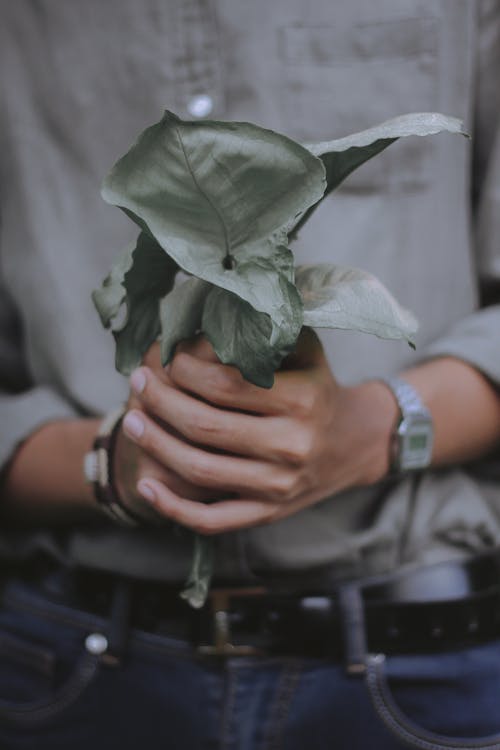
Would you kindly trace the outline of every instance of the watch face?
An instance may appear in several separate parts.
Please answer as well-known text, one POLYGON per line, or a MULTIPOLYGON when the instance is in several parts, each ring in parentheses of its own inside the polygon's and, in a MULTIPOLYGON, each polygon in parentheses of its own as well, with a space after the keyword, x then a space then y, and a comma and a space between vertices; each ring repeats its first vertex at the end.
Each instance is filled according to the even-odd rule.
POLYGON ((399 444, 399 466, 400 470, 418 469, 423 468, 429 465, 432 455, 433 432, 431 419, 427 415, 417 414, 409 414, 403 419, 398 428, 399 444))

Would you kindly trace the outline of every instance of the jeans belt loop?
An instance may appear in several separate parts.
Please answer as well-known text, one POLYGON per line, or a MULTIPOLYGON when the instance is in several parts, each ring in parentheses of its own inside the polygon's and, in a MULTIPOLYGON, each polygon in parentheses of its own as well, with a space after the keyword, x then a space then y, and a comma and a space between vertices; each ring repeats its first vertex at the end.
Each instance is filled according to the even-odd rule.
POLYGON ((231 643, 230 612, 230 605, 231 599, 241 597, 261 596, 267 593, 266 589, 262 587, 240 588, 214 589, 209 594, 209 603, 211 611, 213 630, 213 643, 198 645, 197 652, 204 655, 224 657, 237 656, 256 656, 263 655, 263 650, 255 646, 231 643))
POLYGON ((340 616, 346 674, 353 675, 363 674, 366 670, 367 652, 366 628, 363 598, 359 586, 355 584, 346 584, 338 589, 338 603, 340 616))

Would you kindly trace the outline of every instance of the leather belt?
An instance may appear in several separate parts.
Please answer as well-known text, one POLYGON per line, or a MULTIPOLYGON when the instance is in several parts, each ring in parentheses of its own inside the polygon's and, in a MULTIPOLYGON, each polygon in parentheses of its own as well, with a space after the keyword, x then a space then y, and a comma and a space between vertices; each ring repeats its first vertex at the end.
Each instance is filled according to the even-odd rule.
MULTIPOLYGON (((500 637, 500 552, 462 560, 451 561, 387 576, 343 584, 332 591, 310 589, 299 593, 289 591, 289 587, 274 583, 270 586, 216 586, 211 592, 207 603, 201 610, 193 610, 179 598, 179 588, 157 583, 127 581, 131 591, 130 627, 189 641, 200 655, 225 656, 268 654, 291 654, 334 659, 346 659, 354 667, 364 657, 362 652, 403 653, 421 653, 466 647, 500 637)), ((72 572, 61 596, 66 603, 105 615, 117 580, 123 585, 124 579, 95 572, 82 571, 76 575, 72 572)))
MULTIPOLYGON (((338 659, 346 659, 350 636, 356 639, 348 613, 340 606, 340 594, 293 597, 259 594, 229 589, 213 591, 210 598, 211 616, 201 613, 193 616, 198 622, 192 638, 197 645, 198 653, 225 656, 263 654, 300 654, 305 656, 338 659)), ((361 627, 363 644, 349 655, 349 662, 355 664, 363 660, 363 652, 394 654, 399 653, 422 653, 453 649, 473 645, 500 637, 500 586, 479 594, 454 600, 398 603, 370 600, 363 602, 362 616, 355 624, 361 627)))

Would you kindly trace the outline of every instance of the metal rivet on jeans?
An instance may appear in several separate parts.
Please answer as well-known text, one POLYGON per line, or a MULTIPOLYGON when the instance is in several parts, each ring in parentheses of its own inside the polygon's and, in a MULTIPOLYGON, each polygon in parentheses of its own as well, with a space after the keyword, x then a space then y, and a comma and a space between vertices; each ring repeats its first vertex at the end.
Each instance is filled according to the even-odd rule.
POLYGON ((103 634, 99 633, 91 633, 85 640, 85 647, 88 652, 94 655, 100 655, 106 652, 108 645, 108 640, 103 634))

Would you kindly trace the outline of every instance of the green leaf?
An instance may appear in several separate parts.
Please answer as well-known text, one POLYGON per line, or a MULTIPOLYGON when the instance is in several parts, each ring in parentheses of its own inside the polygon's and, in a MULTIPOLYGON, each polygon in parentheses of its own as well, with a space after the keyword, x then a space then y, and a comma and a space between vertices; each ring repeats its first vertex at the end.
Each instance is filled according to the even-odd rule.
POLYGON ((335 188, 353 171, 363 163, 384 149, 400 137, 433 135, 444 131, 466 135, 461 120, 438 113, 410 113, 391 119, 369 129, 338 139, 304 146, 313 154, 320 157, 325 164, 327 175, 327 185, 326 194, 335 188))
POLYGON ((284 136, 248 123, 234 123, 210 121, 185 122, 167 111, 160 122, 145 130, 127 154, 118 161, 104 181, 102 195, 106 201, 122 208, 150 231, 164 249, 185 271, 240 296, 258 311, 267 313, 278 326, 284 322, 281 282, 284 237, 282 230, 321 198, 326 186, 323 162, 299 144, 284 136))
POLYGON ((205 603, 208 593, 213 572, 214 564, 214 540, 210 538, 194 535, 194 549, 191 569, 183 591, 180 593, 180 597, 187 601, 193 608, 201 608, 205 603))
POLYGON ((182 340, 192 338, 201 328, 204 304, 207 295, 213 287, 210 283, 192 277, 177 287, 163 298, 160 303, 161 341, 161 359, 163 365, 167 365, 173 354, 176 345, 182 340))
POLYGON ((294 233, 308 220, 319 202, 346 179, 353 171, 401 137, 433 135, 443 131, 465 135, 462 120, 438 113, 410 113, 391 119, 376 126, 340 139, 312 144, 304 145, 314 155, 320 157, 326 167, 327 187, 322 198, 301 217, 294 227, 294 233))
POLYGON ((153 238, 141 231, 132 254, 132 263, 124 275, 121 284, 125 292, 125 302, 127 310, 127 316, 122 328, 113 332, 116 344, 116 367, 122 374, 128 374, 139 365, 145 352, 158 336, 160 331, 159 310, 159 300, 172 288, 178 267, 153 238))
POLYGON ((279 367, 283 358, 293 350, 302 325, 302 304, 295 286, 281 276, 284 297, 288 300, 286 318, 280 326, 275 326, 267 314, 258 312, 236 295, 216 287, 212 289, 206 300, 203 314, 202 329, 214 348, 217 355, 223 363, 236 366, 247 380, 261 387, 270 388, 274 381, 274 373, 279 367))
POLYGON ((130 244, 122 253, 112 267, 110 272, 103 281, 101 288, 93 291, 91 296, 94 304, 99 314, 102 324, 105 328, 109 328, 113 320, 117 316, 126 297, 126 291, 124 285, 124 279, 125 275, 132 265, 132 256, 135 248, 135 244, 130 244))
POLYGON ((376 277, 362 270, 324 264, 299 266, 296 270, 296 283, 301 295, 304 306, 304 324, 309 326, 357 330, 390 339, 405 339, 412 345, 418 325, 413 315, 402 307, 376 277))

